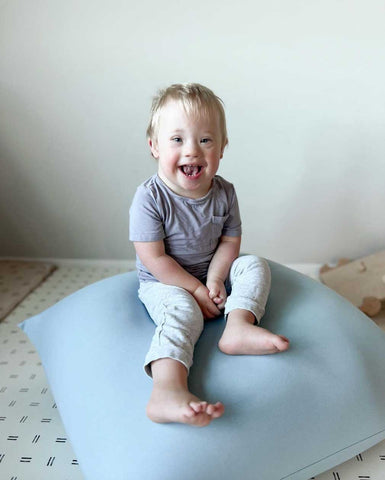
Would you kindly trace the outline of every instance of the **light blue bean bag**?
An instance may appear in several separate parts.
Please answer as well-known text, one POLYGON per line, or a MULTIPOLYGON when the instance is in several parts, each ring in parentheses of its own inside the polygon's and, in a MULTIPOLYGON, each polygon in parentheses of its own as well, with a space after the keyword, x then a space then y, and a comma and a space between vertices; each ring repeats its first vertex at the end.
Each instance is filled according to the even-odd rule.
POLYGON ((326 287, 281 265, 271 262, 272 288, 262 325, 291 339, 291 349, 284 353, 265 356, 227 356, 218 350, 217 344, 224 327, 223 318, 208 323, 197 345, 190 381, 191 391, 210 401, 222 401, 226 407, 225 415, 204 428, 173 424, 155 424, 146 418, 145 409, 153 383, 143 372, 143 361, 155 327, 137 297, 137 281, 135 271, 109 278, 82 289, 44 312, 22 323, 21 327, 38 349, 63 421, 86 480, 306 480, 350 458, 385 438, 385 334, 371 321, 348 302, 326 287))

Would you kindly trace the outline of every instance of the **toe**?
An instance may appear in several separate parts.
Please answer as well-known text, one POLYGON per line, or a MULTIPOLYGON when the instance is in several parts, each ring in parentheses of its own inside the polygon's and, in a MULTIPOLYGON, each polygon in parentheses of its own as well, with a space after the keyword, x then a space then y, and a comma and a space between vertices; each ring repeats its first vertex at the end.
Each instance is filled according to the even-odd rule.
POLYGON ((193 409, 195 413, 201 413, 206 411, 208 403, 204 401, 202 402, 193 401, 189 403, 189 406, 193 409))
POLYGON ((221 402, 217 402, 214 406, 214 410, 212 414, 213 419, 214 418, 217 418, 223 415, 224 411, 224 406, 221 402))
POLYGON ((277 347, 279 351, 283 351, 289 348, 289 340, 285 337, 281 335, 280 334, 277 338, 277 342, 276 340, 275 345, 277 347))

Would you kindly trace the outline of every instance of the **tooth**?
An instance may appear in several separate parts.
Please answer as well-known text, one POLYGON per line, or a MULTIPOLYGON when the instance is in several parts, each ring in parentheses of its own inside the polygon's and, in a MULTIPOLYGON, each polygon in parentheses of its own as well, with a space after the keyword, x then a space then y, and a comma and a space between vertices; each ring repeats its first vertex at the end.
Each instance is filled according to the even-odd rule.
POLYGON ((183 168, 183 170, 186 175, 193 176, 197 175, 199 171, 199 167, 198 166, 186 165, 183 168))

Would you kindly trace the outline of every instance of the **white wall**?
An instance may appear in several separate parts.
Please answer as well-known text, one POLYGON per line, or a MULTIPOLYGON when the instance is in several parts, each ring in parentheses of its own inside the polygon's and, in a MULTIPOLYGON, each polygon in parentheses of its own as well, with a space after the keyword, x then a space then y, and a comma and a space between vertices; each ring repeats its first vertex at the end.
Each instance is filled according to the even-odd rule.
POLYGON ((17 0, 0 2, 0 255, 83 258, 131 258, 134 252, 127 239, 128 208, 137 185, 155 171, 156 166, 146 147, 145 132, 151 97, 158 88, 175 82, 198 81, 210 87, 225 100, 230 141, 219 172, 236 184, 243 215, 244 231, 243 250, 285 262, 323 262, 343 256, 356 257, 385 248, 385 56, 384 1, 371 0, 245 0, 145 1, 92 0, 17 0))

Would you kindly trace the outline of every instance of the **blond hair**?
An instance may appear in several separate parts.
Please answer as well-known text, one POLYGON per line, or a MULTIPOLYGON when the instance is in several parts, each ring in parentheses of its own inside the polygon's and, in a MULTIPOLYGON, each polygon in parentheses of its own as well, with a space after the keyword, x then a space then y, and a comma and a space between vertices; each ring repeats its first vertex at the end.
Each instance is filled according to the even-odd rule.
POLYGON ((161 111, 168 101, 172 100, 181 102, 187 114, 196 116, 218 114, 220 130, 222 137, 222 148, 228 143, 225 114, 223 101, 219 97, 215 95, 213 91, 206 87, 197 83, 187 83, 183 84, 174 84, 165 89, 161 89, 153 99, 149 124, 147 130, 147 137, 156 143, 158 131, 161 111))

